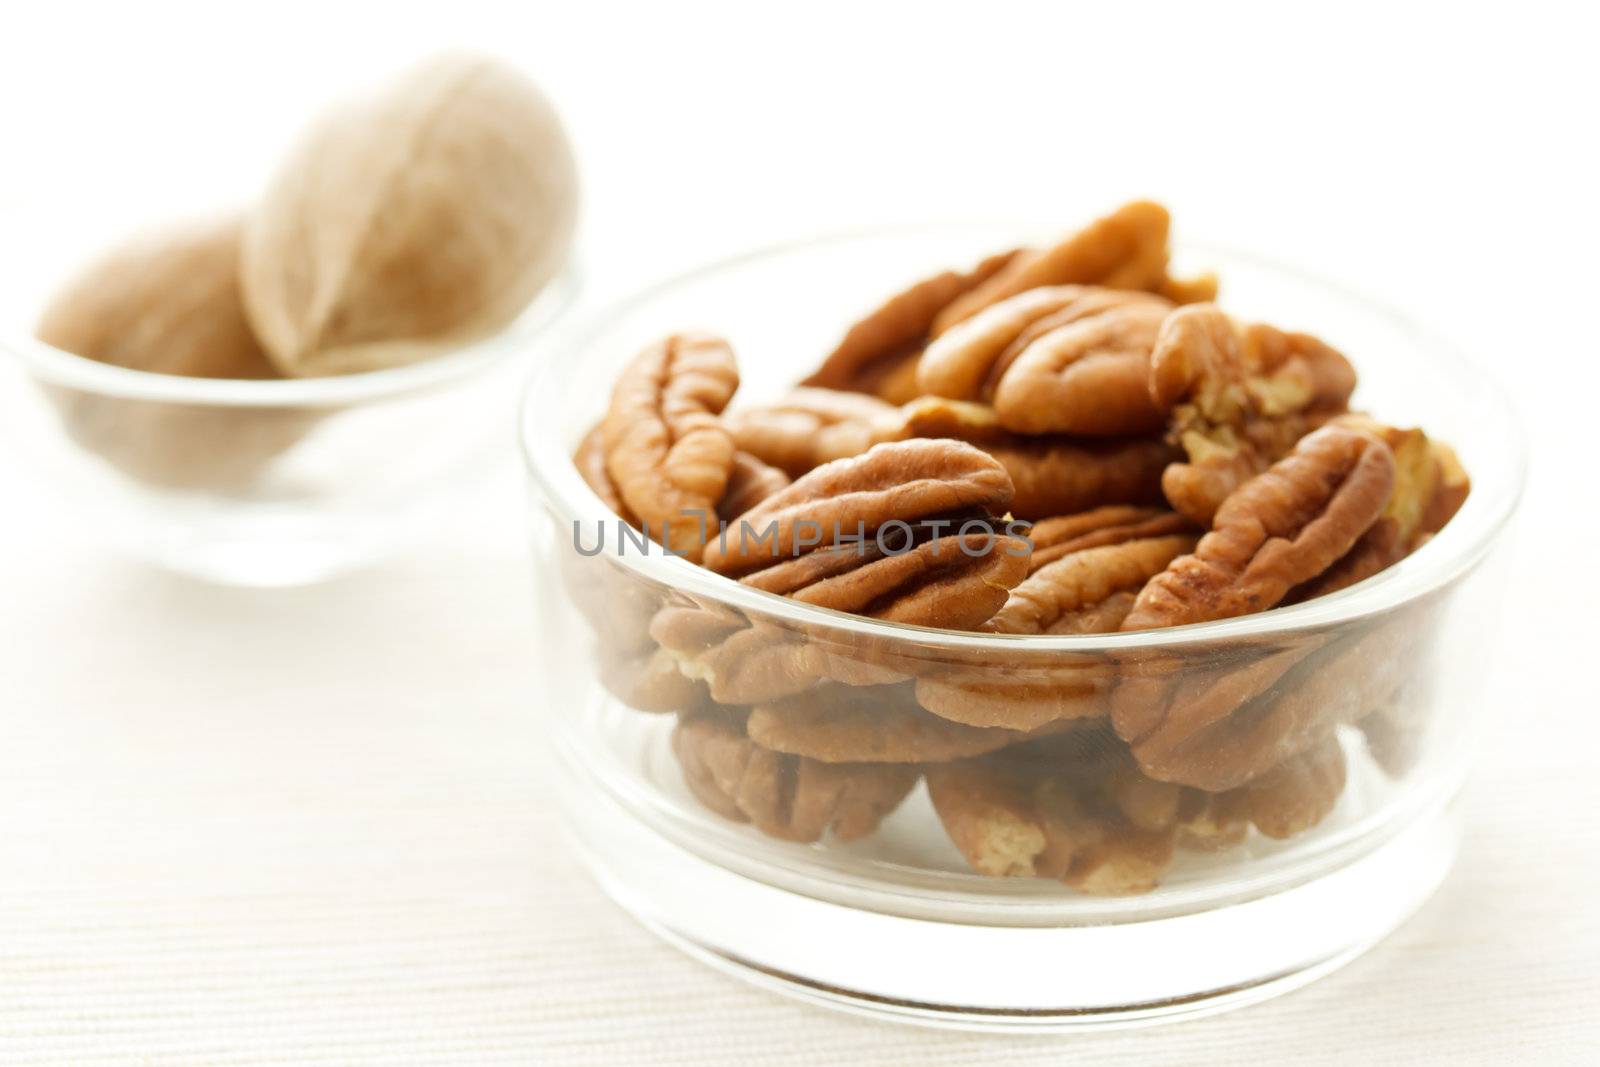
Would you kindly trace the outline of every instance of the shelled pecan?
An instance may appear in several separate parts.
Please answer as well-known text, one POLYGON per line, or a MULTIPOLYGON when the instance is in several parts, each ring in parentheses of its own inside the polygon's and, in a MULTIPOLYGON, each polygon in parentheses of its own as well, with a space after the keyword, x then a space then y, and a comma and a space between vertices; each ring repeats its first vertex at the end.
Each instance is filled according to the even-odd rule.
POLYGON ((824 388, 802 387, 793 389, 776 403, 729 412, 722 420, 739 448, 797 478, 828 462, 860 455, 875 445, 904 438, 903 417, 898 407, 870 395, 824 388))
POLYGON ((815 373, 803 380, 802 385, 872 394, 897 404, 916 397, 915 366, 937 315, 950 304, 1006 267, 1019 253, 1013 250, 991 255, 967 272, 945 271, 917 283, 893 297, 851 327, 815 373))
POLYGON ((929 396, 904 405, 902 437, 949 438, 965 441, 987 452, 1003 466, 1012 480, 1014 493, 1009 510, 1019 519, 1032 520, 1070 514, 1107 504, 1156 502, 1161 499, 1160 478, 1178 452, 1158 437, 1087 439, 1062 435, 1026 436, 1004 429, 988 405, 929 396))
POLYGON ((714 711, 682 717, 673 733, 672 746, 690 790, 704 805, 727 818, 748 822, 767 835, 791 841, 814 842, 830 832, 839 841, 855 840, 871 833, 897 807, 918 781, 918 769, 909 765, 825 763, 766 750, 748 739, 739 713, 714 711))
POLYGON ((984 754, 1027 740, 1031 735, 1026 731, 968 726, 928 713, 917 704, 906 684, 879 686, 848 686, 827 682, 821 686, 753 708, 748 719, 748 735, 765 748, 828 762, 940 763, 984 754))
POLYGON ((1376 519, 1387 503, 1395 481, 1395 461, 1388 447, 1372 436, 1344 427, 1326 427, 1304 438, 1290 455, 1234 492, 1217 511, 1212 528, 1190 555, 1180 557, 1146 585, 1121 629, 1130 630, 1224 619, 1273 607, 1296 585, 1316 577, 1347 552, 1376 519))
POLYGON ((1134 201, 1046 249, 1022 251, 1009 260, 1004 267, 941 310, 931 325, 935 337, 992 305, 1020 293, 1045 286, 1094 285, 1109 288, 1158 291, 1165 289, 1181 296, 1209 298, 1215 295, 1215 281, 1175 282, 1167 276, 1169 215, 1164 207, 1148 201, 1134 201))
POLYGON ((701 334, 679 334, 649 347, 628 366, 617 384, 601 427, 606 469, 622 502, 650 535, 677 552, 698 560, 709 519, 728 485, 735 450, 731 436, 717 418, 739 385, 732 349, 722 340, 701 334))
POLYGON ((1085 286, 1057 286, 1030 290, 993 305, 934 341, 925 352, 918 369, 918 384, 927 393, 956 400, 991 400, 1001 426, 1024 434, 1067 433, 1101 436, 1134 435, 1156 431, 1164 425, 1164 414, 1153 402, 1150 389, 1150 356, 1163 322, 1174 305, 1155 294, 1085 286))
POLYGON ((709 569, 730 576, 743 575, 783 560, 789 560, 846 537, 876 540, 880 531, 960 515, 1003 514, 1013 494, 1010 479, 997 462, 979 450, 954 440, 916 440, 878 445, 858 457, 831 462, 813 470, 744 515, 726 536, 707 546, 704 561, 709 569))
POLYGON ((1299 438, 1344 408, 1355 385, 1355 372, 1343 355, 1310 335, 1284 332, 1263 324, 1237 324, 1212 304, 1199 304, 1174 310, 1163 323, 1150 360, 1149 388, 1156 407, 1170 413, 1170 436, 1186 451, 1189 462, 1175 465, 1164 478, 1163 486, 1173 507, 1201 523, 1209 523, 1216 508, 1231 491, 1288 452, 1299 438))

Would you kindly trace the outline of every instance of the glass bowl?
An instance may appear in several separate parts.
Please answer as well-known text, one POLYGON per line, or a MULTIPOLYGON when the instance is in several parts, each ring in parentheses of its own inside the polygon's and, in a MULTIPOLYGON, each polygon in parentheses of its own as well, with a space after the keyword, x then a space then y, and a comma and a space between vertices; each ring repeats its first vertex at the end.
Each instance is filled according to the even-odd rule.
POLYGON ((810 371, 849 323, 900 284, 1042 235, 1020 226, 954 225, 857 233, 765 250, 684 274, 610 309, 567 339, 529 387, 521 422, 533 496, 532 537, 542 566, 536 653, 547 677, 544 704, 570 836, 606 891, 649 928, 701 959, 766 987, 852 1011, 932 1025, 1026 1031, 1138 1024, 1222 1010, 1301 985, 1356 956, 1415 911, 1446 875, 1458 839, 1452 804, 1479 738, 1504 553, 1497 552, 1524 480, 1520 436, 1498 390, 1477 368, 1395 315, 1337 287, 1223 248, 1179 246, 1178 266, 1217 269, 1229 311, 1320 335, 1352 357, 1362 375, 1355 405, 1452 443, 1474 481, 1467 504, 1429 544, 1377 577, 1325 598, 1227 621, 1122 635, 1019 637, 932 630, 841 614, 764 593, 614 535, 614 519, 571 462, 581 435, 600 418, 619 368, 653 339, 705 327, 731 340, 742 370, 736 405, 770 401, 810 371), (968 767, 1010 761, 1052 798, 1046 818, 1070 821, 1114 795, 1122 814, 1093 824, 1063 880, 977 874, 934 809, 968 767), (1139 685, 1153 708, 1209 704, 1208 727, 1158 751, 1119 743, 1099 712, 1035 736, 1000 738, 942 716, 991 695, 1105 698, 1139 685), (910 766, 871 761, 908 758, 847 744, 850 726, 936 741, 910 766))
POLYGON ((449 509, 506 442, 517 390, 528 373, 533 341, 573 298, 577 283, 571 270, 555 278, 508 330, 448 356, 396 369, 339 377, 290 380, 214 380, 150 373, 103 364, 56 349, 32 337, 25 310, 0 338, 0 350, 11 356, 9 380, 0 391, 0 421, 25 466, 46 493, 63 503, 69 520, 125 552, 177 572, 229 585, 282 586, 309 583, 373 560, 398 547, 449 509))

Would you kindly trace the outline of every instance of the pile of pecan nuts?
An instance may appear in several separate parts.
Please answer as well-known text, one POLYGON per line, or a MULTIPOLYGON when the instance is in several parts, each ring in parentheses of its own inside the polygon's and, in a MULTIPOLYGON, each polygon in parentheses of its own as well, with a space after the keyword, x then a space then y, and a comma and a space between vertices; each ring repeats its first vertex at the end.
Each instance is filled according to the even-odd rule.
POLYGON ((817 618, 802 624, 653 586, 601 555, 572 555, 567 587, 595 628, 600 679, 628 706, 678 715, 672 744, 690 788, 708 808, 782 839, 866 836, 923 780, 951 840, 976 870, 992 875, 1050 876, 1089 893, 1132 893, 1154 888, 1180 848, 1217 850, 1259 834, 1286 838, 1321 821, 1344 790, 1346 767, 1338 727, 1359 724, 1380 764, 1400 774, 1421 724, 1434 600, 1321 630, 1102 653, 1037 649, 1026 636, 1126 632, 1223 620, 1327 595, 1370 577, 1422 546, 1463 504, 1469 481, 1447 445, 1348 409, 1357 375, 1343 354, 1311 336, 1230 318, 1214 304, 1215 278, 1177 279, 1168 274, 1168 214, 1159 205, 1136 201, 1050 247, 1016 249, 912 285, 857 322, 800 387, 773 403, 727 410, 739 383, 733 350, 718 337, 680 333, 651 346, 629 365, 574 460, 588 484, 621 521, 730 581, 803 603, 894 623, 1019 637, 972 654, 923 647, 914 631, 858 632, 817 618))

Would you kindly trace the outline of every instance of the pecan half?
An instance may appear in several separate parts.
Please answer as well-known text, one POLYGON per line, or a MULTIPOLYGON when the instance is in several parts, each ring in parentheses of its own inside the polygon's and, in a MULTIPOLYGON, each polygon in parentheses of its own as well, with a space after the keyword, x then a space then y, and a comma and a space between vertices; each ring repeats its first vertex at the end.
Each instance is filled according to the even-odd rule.
POLYGON ((919 775, 914 767, 895 765, 828 764, 765 750, 749 739, 738 716, 724 711, 683 717, 673 733, 672 745, 690 791, 707 807, 729 819, 748 822, 767 835, 797 842, 814 842, 830 831, 840 841, 854 840, 872 833, 913 788, 919 775))
POLYGON ((1201 523, 1209 523, 1217 506, 1235 488, 1288 452, 1297 439, 1345 407, 1356 380, 1353 368, 1339 352, 1308 335, 1288 333, 1260 324, 1239 325, 1210 303, 1174 309, 1163 324, 1151 357, 1150 388, 1153 401, 1162 410, 1171 410, 1171 435, 1187 451, 1189 463, 1174 466, 1162 482, 1173 507, 1201 523))
POLYGON ((999 633, 1021 634, 1074 633, 1085 632, 1077 617, 1084 611, 1093 611, 1113 595, 1139 591, 1151 577, 1163 571, 1173 559, 1195 547, 1195 538, 1187 533, 1161 537, 1137 538, 1083 549, 1063 556, 1039 569, 1014 588, 1004 606, 990 620, 987 628, 999 633))
POLYGON ((975 869, 995 876, 1053 877, 1083 892, 1104 895, 1143 893, 1153 889, 1172 862, 1177 834, 1173 825, 1150 828, 1129 818, 1109 784, 1111 761, 1099 767, 1069 764, 1062 767, 1040 759, 1023 762, 1005 753, 926 769, 929 796, 951 840, 975 869))
POLYGON ((983 532, 931 539, 906 551, 887 554, 875 546, 840 545, 784 561, 743 578, 743 583, 807 603, 904 624, 963 630, 978 629, 1005 604, 1010 591, 1028 572, 1028 547, 1025 541, 983 532))
POLYGON ((899 404, 914 397, 915 364, 936 316, 951 302, 1000 271, 1019 253, 1013 250, 987 257, 969 272, 946 271, 919 282, 889 300, 852 326, 818 369, 801 383, 806 386, 870 393, 899 404))
MULTIPOLYGON (((943 663, 933 671, 919 672, 915 694, 923 707, 939 716, 974 726, 1033 730, 1055 721, 1105 716, 1111 676, 1106 664, 1088 657, 1030 652, 1026 649, 987 655, 972 664, 943 663)), ((1136 590, 1177 555, 1194 547, 1192 535, 1142 538, 1134 534, 1121 542, 1100 543, 1055 560, 1015 587, 1005 605, 985 627, 998 633, 1027 634, 1097 633, 1115 630, 1132 604, 1136 590)))
POLYGON ((1200 526, 1210 526, 1221 503, 1243 484, 1289 453, 1298 441, 1330 419, 1330 412, 1305 412, 1273 418, 1253 419, 1238 427, 1222 426, 1174 431, 1173 436, 1187 460, 1171 463, 1160 476, 1161 493, 1173 509, 1200 526))
POLYGON ((1325 637, 1298 638, 1255 653, 1243 652, 1213 668, 1155 660, 1125 665, 1123 679, 1111 697, 1111 720, 1147 776, 1217 792, 1238 788, 1311 747, 1338 725, 1358 721, 1391 696, 1427 652, 1424 641, 1434 621, 1411 608, 1351 636, 1328 644, 1325 637))
POLYGON ((1119 544, 1141 538, 1158 537, 1193 531, 1193 526, 1186 518, 1164 508, 1127 505, 1111 505, 1071 514, 1059 515, 1036 522, 1029 528, 1029 538, 1033 544, 1030 566, 1031 572, 1072 553, 1104 545, 1119 544))
MULTIPOLYGON (((890 555, 874 546, 839 545, 786 560, 741 578, 744 584, 814 605, 900 623, 951 629, 977 629, 1004 603, 1009 591, 1027 572, 1027 542, 986 532, 938 538, 890 555)), ((651 623, 651 633, 687 676, 706 681, 712 698, 724 703, 747 704, 777 699, 810 688, 826 678, 855 685, 888 683, 904 677, 909 666, 893 648, 851 636, 787 629, 761 621, 752 622, 730 609, 674 606, 663 609, 651 623)))
POLYGON ((824 388, 796 388, 774 404, 730 412, 723 420, 738 447, 797 478, 817 467, 834 460, 857 456, 877 444, 905 437, 900 409, 873 396, 824 388))
POLYGON ((1329 732, 1313 747, 1285 761, 1272 770, 1243 786, 1217 796, 1217 802, 1224 811, 1253 823, 1262 834, 1275 839, 1289 838, 1316 826, 1332 811, 1346 785, 1347 769, 1343 750, 1336 736, 1329 732))
POLYGON ((1161 498, 1160 478, 1178 452, 1158 437, 1092 440, 1062 436, 1025 436, 1004 429, 990 406, 940 397, 923 397, 903 407, 904 436, 963 440, 987 452, 1005 468, 1015 488, 1010 510, 1018 518, 1032 520, 1078 512, 1105 504, 1154 502, 1161 498))
POLYGON ((735 453, 728 481, 723 496, 717 506, 717 515, 722 522, 730 522, 790 485, 792 480, 782 469, 768 464, 749 453, 740 451, 735 453))
POLYGON ((926 393, 961 400, 992 399, 1000 425, 1022 434, 1074 433, 1101 436, 1145 433, 1162 427, 1165 419, 1150 397, 1148 357, 1172 303, 1152 294, 1082 286, 1059 286, 1032 290, 995 304, 930 344, 919 366, 919 383, 926 393))
POLYGON ((585 435, 573 457, 574 464, 585 482, 609 509, 625 521, 634 524, 606 467, 606 450, 601 426, 597 424, 585 435))
POLYGON ((606 469, 628 511, 637 518, 645 532, 675 551, 697 560, 716 505, 723 496, 732 467, 734 451, 733 440, 717 418, 739 384, 733 353, 723 340, 700 334, 679 334, 652 345, 630 364, 616 385, 602 427, 606 469))
POLYGON ((860 456, 822 465, 751 510, 722 538, 706 547, 704 565, 724 575, 739 576, 847 537, 875 539, 881 529, 962 513, 1004 513, 1013 491, 1008 475, 995 460, 973 447, 954 441, 915 440, 878 445, 860 456))
POLYGON ((1164 207, 1146 200, 1129 203, 1046 249, 1025 251, 1017 255, 991 277, 953 301, 936 316, 931 330, 936 337, 986 308, 1022 292, 1044 286, 1091 285, 1127 289, 1156 289, 1166 284, 1167 246, 1170 216, 1164 207))
POLYGON ((934 763, 962 759, 994 751, 1029 739, 1030 733, 1016 730, 967 726, 928 713, 917 704, 906 685, 861 687, 829 683, 752 709, 748 722, 748 736, 765 748, 831 763, 846 762, 934 763))
POLYGON ((1229 496, 1215 516, 1213 530, 1200 541, 1193 554, 1180 557, 1146 585, 1121 629, 1131 630, 1217 620, 1272 608, 1296 585, 1322 573, 1370 527, 1388 501, 1395 479, 1394 457, 1386 445, 1367 434, 1342 427, 1326 427, 1304 438, 1291 454, 1229 496))
POLYGON ((1420 429, 1402 430, 1382 425, 1363 415, 1339 416, 1336 423, 1365 431, 1385 441, 1396 458, 1396 486, 1378 519, 1345 555, 1321 575, 1290 593, 1287 602, 1308 600, 1346 588, 1380 572, 1410 554, 1449 520, 1465 499, 1467 487, 1464 474, 1447 473, 1447 464, 1453 464, 1453 453, 1429 440, 1420 429))

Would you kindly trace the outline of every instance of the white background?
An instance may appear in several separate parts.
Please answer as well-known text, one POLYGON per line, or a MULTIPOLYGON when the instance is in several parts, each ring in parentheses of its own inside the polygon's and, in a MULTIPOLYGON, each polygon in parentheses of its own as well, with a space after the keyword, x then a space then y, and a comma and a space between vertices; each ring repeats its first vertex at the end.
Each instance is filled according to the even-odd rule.
MULTIPOLYGON (((1584 1061, 1600 1038, 1600 876, 1593 654, 1597 292, 1596 35, 1571 6, 1436 7, 1164 5, 479 5, 452 1, 407 14, 396 4, 83 8, 39 4, 6 13, 0 55, 0 213, 131 197, 160 213, 247 195, 300 121, 328 97, 448 44, 479 45, 525 64, 563 109, 578 147, 587 196, 582 236, 591 305, 657 276, 751 243, 888 220, 1002 215, 1069 222, 1138 194, 1164 199, 1183 233, 1222 240, 1314 269, 1403 307, 1493 364, 1527 419, 1534 457, 1513 590, 1491 698, 1504 707, 1465 804, 1471 827, 1456 875, 1412 924, 1344 972, 1275 1003, 1166 1031, 1047 1042, 921 1034, 819 1013, 727 981, 657 944, 600 897, 558 845, 536 756, 539 689, 528 652, 533 580, 524 554, 509 429, 504 469, 459 521, 407 558, 319 589, 270 594, 217 591, 120 562, 59 528, 0 454, 0 1064, 481 1063, 1149 1062, 1299 1055, 1315 1061, 1584 1061)), ((0 235, 8 271, 30 252, 0 235)))

